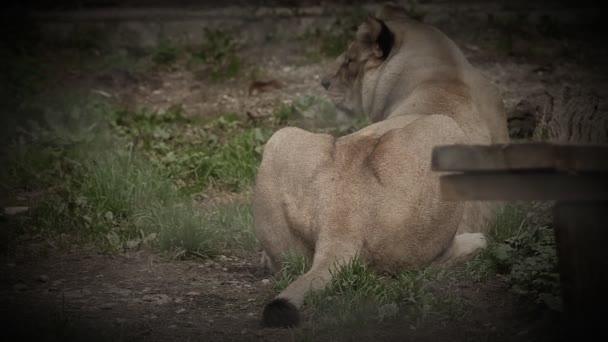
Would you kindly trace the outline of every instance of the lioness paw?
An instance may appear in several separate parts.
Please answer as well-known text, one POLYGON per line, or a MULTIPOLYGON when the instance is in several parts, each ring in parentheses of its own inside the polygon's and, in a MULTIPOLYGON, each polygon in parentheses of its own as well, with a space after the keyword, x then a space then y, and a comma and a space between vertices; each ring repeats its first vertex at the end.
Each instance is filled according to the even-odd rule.
POLYGON ((267 304, 263 312, 263 324, 268 327, 293 327, 298 325, 300 320, 300 313, 296 306, 288 300, 284 298, 276 298, 267 304))
POLYGON ((487 241, 483 233, 463 233, 455 236, 451 245, 437 262, 440 264, 451 264, 469 259, 473 257, 487 247, 487 241))
POLYGON ((454 238, 454 242, 457 247, 457 256, 464 258, 473 256, 480 252, 481 250, 485 249, 487 245, 487 241, 483 233, 464 233, 458 235, 454 238))

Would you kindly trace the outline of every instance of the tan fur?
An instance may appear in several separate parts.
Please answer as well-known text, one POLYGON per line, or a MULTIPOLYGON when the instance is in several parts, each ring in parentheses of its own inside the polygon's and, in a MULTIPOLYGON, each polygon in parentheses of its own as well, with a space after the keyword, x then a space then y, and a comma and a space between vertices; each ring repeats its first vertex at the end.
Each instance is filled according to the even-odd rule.
POLYGON ((377 269, 392 271, 415 268, 434 263, 446 264, 466 259, 485 247, 483 233, 455 234, 462 232, 480 232, 492 217, 492 209, 485 203, 464 204, 440 201, 439 174, 430 170, 430 157, 433 146, 460 143, 500 143, 508 141, 505 115, 497 91, 467 61, 455 44, 435 28, 407 18, 398 9, 380 12, 380 18, 393 35, 393 47, 386 57, 376 40, 383 27, 376 18, 368 18, 359 28, 355 40, 338 60, 339 66, 324 80, 331 98, 341 108, 353 114, 367 115, 375 123, 353 134, 336 139, 328 135, 310 133, 297 128, 284 128, 274 134, 266 145, 255 188, 254 209, 256 234, 265 252, 265 263, 274 271, 279 271, 284 255, 295 253, 312 259, 311 270, 296 280, 278 295, 300 308, 308 291, 322 288, 330 279, 330 270, 336 263, 345 262, 357 255, 377 269))

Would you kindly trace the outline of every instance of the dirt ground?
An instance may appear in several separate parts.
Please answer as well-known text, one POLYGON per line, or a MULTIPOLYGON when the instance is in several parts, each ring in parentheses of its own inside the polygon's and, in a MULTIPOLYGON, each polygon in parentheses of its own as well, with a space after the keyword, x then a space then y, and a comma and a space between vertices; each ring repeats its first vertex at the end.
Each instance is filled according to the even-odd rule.
MULTIPOLYGON (((106 255, 94 249, 76 248, 68 252, 54 248, 44 241, 22 241, 0 261, 0 307, 4 336, 7 340, 74 341, 290 341, 302 339, 298 331, 264 328, 259 324, 264 303, 274 295, 271 276, 260 269, 258 252, 228 251, 214 259, 173 260, 170 256, 149 250, 106 255)), ((272 91, 254 95, 247 94, 251 78, 246 76, 220 83, 207 81, 191 70, 177 67, 141 77, 110 69, 84 74, 65 73, 64 83, 74 82, 128 104, 162 110, 179 102, 187 114, 207 116, 220 112, 236 112, 245 119, 248 111, 261 116, 271 114, 279 104, 301 95, 325 96, 319 82, 331 60, 311 63, 294 58, 290 48, 278 45, 268 60, 268 49, 252 49, 247 55, 265 77, 281 81, 286 86, 272 91)), ((471 308, 461 320, 449 320, 429 316, 424 321, 413 322, 402 319, 383 324, 361 336, 354 336, 345 331, 340 340, 441 341, 551 341, 562 339, 564 325, 559 314, 532 306, 511 293, 501 276, 494 276, 484 283, 466 282, 458 284, 456 294, 471 308)), ((514 42, 515 53, 503 54, 489 49, 471 32, 461 32, 453 27, 446 27, 473 64, 481 69, 500 89, 508 112, 513 114, 522 100, 538 101, 538 95, 548 92, 557 99, 565 86, 578 87, 604 95, 608 88, 604 65, 593 64, 607 54, 594 48, 594 40, 580 46, 587 55, 577 58, 566 56, 552 57, 557 43, 549 40, 543 42, 520 40, 514 42), (537 44, 547 49, 535 57, 526 56, 525 51, 537 44)), ((26 204, 14 199, 12 205, 26 204)))
MULTIPOLYGON (((258 267, 258 255, 254 253, 230 252, 211 260, 187 260, 175 261, 153 252, 143 251, 109 256, 90 251, 79 250, 71 253, 35 250, 33 245, 26 253, 1 265, 2 283, 0 290, 2 316, 6 324, 5 335, 44 341, 175 341, 297 341, 297 333, 283 329, 269 329, 260 325, 260 317, 264 304, 273 294, 270 275, 258 267)), ((354 341, 360 338, 393 341, 409 340, 418 341, 510 341, 519 340, 552 341, 560 336, 559 315, 549 312, 541 312, 508 292, 506 286, 498 276, 483 283, 461 283, 455 294, 467 303, 469 310, 464 319, 450 320, 429 316, 422 322, 414 322, 403 319, 383 324, 363 332, 338 334, 340 340, 354 341)))

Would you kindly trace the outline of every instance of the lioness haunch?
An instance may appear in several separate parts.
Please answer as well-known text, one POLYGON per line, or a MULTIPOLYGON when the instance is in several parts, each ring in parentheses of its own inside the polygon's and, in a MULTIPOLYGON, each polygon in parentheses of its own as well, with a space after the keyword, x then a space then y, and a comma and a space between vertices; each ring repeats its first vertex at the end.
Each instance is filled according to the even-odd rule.
POLYGON ((460 143, 506 143, 508 136, 502 102, 496 89, 469 63, 456 45, 437 29, 408 18, 403 9, 387 6, 375 17, 368 17, 359 27, 354 40, 338 59, 336 69, 321 82, 337 106, 347 112, 367 116, 375 123, 353 134, 336 139, 327 134, 315 134, 296 128, 284 128, 275 133, 267 143, 257 178, 254 199, 255 232, 263 248, 263 263, 273 272, 279 271, 283 256, 296 253, 313 260, 311 269, 294 281, 264 308, 263 318, 265 325, 288 327, 299 323, 299 310, 307 293, 322 288, 330 281, 332 268, 357 256, 376 269, 393 271, 416 268, 430 264, 445 264, 468 259, 486 246, 483 229, 495 213, 487 202, 464 203, 440 201, 438 174, 430 171, 430 157, 433 146, 460 143))

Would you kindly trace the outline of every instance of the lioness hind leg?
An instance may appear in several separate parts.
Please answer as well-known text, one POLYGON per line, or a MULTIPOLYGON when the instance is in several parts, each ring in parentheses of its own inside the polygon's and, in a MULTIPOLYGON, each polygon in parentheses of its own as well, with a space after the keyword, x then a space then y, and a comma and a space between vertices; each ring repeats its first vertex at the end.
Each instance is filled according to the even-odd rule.
POLYGON ((448 265, 468 260, 476 255, 486 248, 487 242, 484 233, 463 233, 455 236, 451 244, 441 257, 435 262, 439 264, 448 265))
POLYGON ((335 268, 348 263, 357 255, 358 247, 349 248, 348 246, 321 246, 316 251, 311 269, 306 273, 302 275, 295 280, 274 299, 267 304, 263 312, 263 324, 270 327, 289 327, 298 326, 300 319, 300 314, 299 309, 303 304, 306 295, 312 291, 320 290, 328 284, 332 275, 331 270, 335 268))

